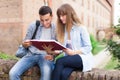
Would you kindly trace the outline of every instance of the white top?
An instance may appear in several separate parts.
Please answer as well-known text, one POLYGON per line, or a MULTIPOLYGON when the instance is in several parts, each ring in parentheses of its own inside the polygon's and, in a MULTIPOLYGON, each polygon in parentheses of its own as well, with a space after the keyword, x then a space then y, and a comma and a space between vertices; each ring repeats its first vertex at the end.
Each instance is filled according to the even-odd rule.
POLYGON ((40 39, 43 40, 50 40, 51 38, 51 28, 48 28, 42 27, 42 30, 40 39))

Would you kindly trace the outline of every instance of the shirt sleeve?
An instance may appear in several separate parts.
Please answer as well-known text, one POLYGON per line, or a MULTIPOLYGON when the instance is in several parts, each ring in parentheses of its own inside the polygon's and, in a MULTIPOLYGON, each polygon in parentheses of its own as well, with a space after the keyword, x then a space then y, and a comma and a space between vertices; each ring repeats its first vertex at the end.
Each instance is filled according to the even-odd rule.
POLYGON ((30 40, 32 37, 35 27, 35 23, 33 23, 29 25, 25 36, 24 40, 30 40))
POLYGON ((80 49, 83 54, 87 54, 91 52, 92 48, 89 34, 86 28, 87 27, 82 27, 81 33, 80 34, 82 42, 82 47, 80 49))

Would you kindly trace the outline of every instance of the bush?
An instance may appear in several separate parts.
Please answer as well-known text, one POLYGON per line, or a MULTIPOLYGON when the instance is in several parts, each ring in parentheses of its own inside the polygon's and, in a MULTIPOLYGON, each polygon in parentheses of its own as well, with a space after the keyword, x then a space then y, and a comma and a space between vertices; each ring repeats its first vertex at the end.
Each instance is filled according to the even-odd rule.
POLYGON ((120 28, 117 28, 116 33, 119 37, 120 35, 120 28))
MULTIPOLYGON (((111 39, 110 39, 107 44, 108 46, 108 48, 107 48, 113 56, 114 58, 118 60, 119 63, 120 61, 120 44, 119 44, 111 39)), ((120 62, 117 67, 119 70, 120 68, 120 62)))
POLYGON ((92 46, 92 53, 95 48, 96 46, 97 48, 98 42, 92 34, 90 34, 90 38, 92 46))

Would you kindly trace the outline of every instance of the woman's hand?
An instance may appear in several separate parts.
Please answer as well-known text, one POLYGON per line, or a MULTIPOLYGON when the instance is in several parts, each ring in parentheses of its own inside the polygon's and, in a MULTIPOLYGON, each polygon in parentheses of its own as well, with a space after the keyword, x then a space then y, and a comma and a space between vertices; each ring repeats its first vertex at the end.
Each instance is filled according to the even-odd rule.
POLYGON ((54 59, 53 55, 46 55, 45 58, 46 60, 50 60, 50 61, 54 60, 54 59))
POLYGON ((47 53, 48 54, 50 54, 55 55, 60 53, 60 51, 56 50, 55 51, 51 50, 53 49, 53 46, 49 45, 49 46, 44 45, 42 46, 47 53))
POLYGON ((22 43, 23 47, 27 48, 32 45, 31 44, 30 40, 27 40, 22 43))
POLYGON ((64 52, 69 55, 74 55, 75 53, 75 51, 71 49, 67 48, 62 50, 64 51, 64 52))
POLYGON ((49 45, 50 46, 43 45, 42 46, 47 53, 50 54, 54 53, 54 51, 52 51, 53 46, 49 45))

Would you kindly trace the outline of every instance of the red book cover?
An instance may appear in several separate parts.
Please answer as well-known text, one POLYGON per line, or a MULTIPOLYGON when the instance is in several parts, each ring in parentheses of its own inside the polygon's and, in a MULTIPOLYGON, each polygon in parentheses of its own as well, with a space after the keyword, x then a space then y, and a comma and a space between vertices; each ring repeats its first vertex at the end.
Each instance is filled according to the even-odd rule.
POLYGON ((52 50, 61 50, 66 48, 58 42, 54 40, 31 40, 32 45, 39 49, 40 50, 44 50, 43 46, 48 46, 46 47, 51 46, 52 48, 52 50))

